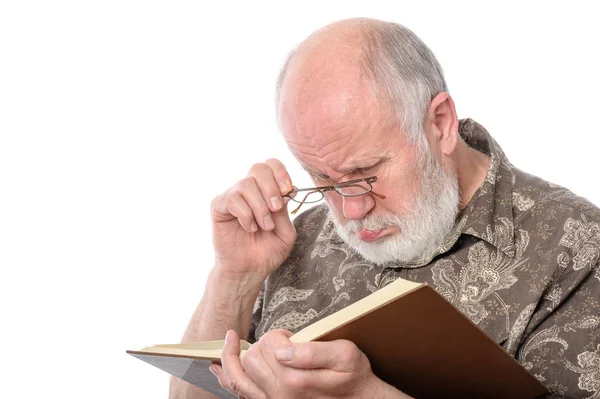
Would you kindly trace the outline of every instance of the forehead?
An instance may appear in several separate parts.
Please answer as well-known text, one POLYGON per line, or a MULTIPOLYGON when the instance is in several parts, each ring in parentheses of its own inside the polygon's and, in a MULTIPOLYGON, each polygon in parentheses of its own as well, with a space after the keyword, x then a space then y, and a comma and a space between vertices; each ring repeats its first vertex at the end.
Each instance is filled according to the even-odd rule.
POLYGON ((322 108, 318 116, 314 114, 302 116, 298 115, 299 120, 287 119, 282 114, 282 128, 288 147, 305 169, 315 172, 319 172, 333 176, 358 168, 370 166, 389 153, 392 130, 389 124, 381 123, 381 118, 374 115, 364 115, 364 113, 348 114, 346 120, 337 115, 328 119, 322 108))
POLYGON ((280 126, 291 151, 306 169, 331 174, 326 171, 329 167, 337 171, 367 166, 366 163, 380 157, 385 150, 392 119, 386 107, 376 100, 370 78, 366 76, 362 67, 356 63, 342 61, 338 58, 324 63, 315 61, 314 57, 310 59, 301 59, 291 63, 281 88, 279 108, 280 126))

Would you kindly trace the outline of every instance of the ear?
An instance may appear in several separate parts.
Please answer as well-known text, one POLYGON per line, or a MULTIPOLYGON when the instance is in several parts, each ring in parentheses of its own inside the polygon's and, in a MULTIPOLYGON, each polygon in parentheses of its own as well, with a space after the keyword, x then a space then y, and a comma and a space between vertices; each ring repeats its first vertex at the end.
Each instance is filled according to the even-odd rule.
POLYGON ((456 146, 458 139, 458 120, 453 100, 447 92, 442 92, 435 96, 430 105, 427 112, 426 123, 426 130, 436 142, 435 144, 444 155, 448 156, 452 154, 456 146))

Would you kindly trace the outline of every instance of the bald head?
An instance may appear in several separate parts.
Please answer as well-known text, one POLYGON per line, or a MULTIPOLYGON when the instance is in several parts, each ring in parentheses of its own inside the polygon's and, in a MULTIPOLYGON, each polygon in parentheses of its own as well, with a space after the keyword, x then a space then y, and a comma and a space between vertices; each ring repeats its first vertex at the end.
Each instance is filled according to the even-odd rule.
POLYGON ((374 28, 378 25, 385 24, 381 21, 361 18, 338 21, 319 29, 302 42, 289 56, 278 79, 278 88, 282 86, 286 77, 292 73, 292 66, 296 67, 295 72, 300 71, 302 66, 326 67, 342 64, 342 61, 357 66, 366 67, 369 37, 369 33, 373 32, 374 28))
POLYGON ((339 21, 324 27, 309 36, 290 56, 280 74, 277 87, 277 105, 279 117, 305 115, 320 109, 335 111, 335 118, 343 118, 358 114, 356 107, 367 105, 370 113, 374 110, 389 112, 411 138, 415 138, 424 114, 432 98, 437 94, 447 90, 441 68, 432 53, 416 35, 401 25, 377 20, 361 18, 339 21))
POLYGON ((376 102, 372 90, 372 79, 365 64, 365 33, 372 21, 366 20, 348 20, 329 25, 314 33, 299 46, 290 58, 282 74, 279 91, 280 95, 279 108, 280 115, 294 120, 295 127, 304 132, 316 132, 331 128, 341 127, 355 122, 356 118, 368 116, 362 114, 369 111, 376 102))

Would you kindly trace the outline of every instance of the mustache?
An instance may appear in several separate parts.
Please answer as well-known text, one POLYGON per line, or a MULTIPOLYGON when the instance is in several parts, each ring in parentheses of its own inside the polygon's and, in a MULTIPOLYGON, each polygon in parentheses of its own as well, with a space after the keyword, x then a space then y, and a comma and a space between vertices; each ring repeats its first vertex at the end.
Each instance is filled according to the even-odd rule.
POLYGON ((401 219, 396 215, 392 213, 384 215, 369 215, 359 220, 349 220, 345 223, 343 227, 348 231, 354 233, 358 233, 360 230, 365 229, 373 231, 391 227, 397 227, 401 228, 403 224, 401 219))

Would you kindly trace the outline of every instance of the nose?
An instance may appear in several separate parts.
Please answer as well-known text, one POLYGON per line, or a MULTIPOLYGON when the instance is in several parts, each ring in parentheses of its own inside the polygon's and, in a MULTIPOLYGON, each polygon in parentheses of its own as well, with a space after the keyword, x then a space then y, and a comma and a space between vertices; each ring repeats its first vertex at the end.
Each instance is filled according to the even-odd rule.
POLYGON ((368 194, 359 196, 351 197, 342 196, 342 209, 344 217, 349 220, 356 220, 364 218, 375 206, 375 201, 371 195, 368 194))

